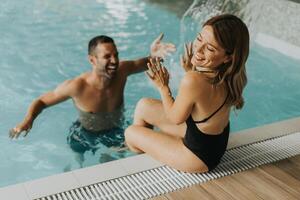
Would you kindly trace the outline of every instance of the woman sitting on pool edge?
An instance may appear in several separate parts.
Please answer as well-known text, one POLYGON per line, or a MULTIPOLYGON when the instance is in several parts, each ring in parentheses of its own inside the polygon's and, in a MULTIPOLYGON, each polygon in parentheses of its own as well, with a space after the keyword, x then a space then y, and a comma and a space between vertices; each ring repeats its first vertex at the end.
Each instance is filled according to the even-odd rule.
POLYGON ((181 58, 181 64, 184 68, 186 72, 180 84, 178 94, 175 100, 173 99, 168 85, 169 79, 169 75, 165 67, 162 66, 158 60, 151 60, 148 64, 148 75, 160 93, 162 100, 144 98, 139 101, 136 107, 133 124, 126 129, 125 134, 125 139, 128 146, 132 151, 139 153, 145 152, 157 160, 173 168, 186 172, 205 172, 214 169, 219 163, 227 147, 230 126, 229 121, 231 106, 235 109, 241 109, 244 104, 242 93, 247 81, 245 65, 249 52, 249 33, 246 25, 238 17, 228 14, 223 14, 209 19, 203 26, 202 32, 198 34, 193 44, 185 45, 185 54, 181 58), (153 130, 153 126, 158 127, 163 134, 159 134, 153 130))

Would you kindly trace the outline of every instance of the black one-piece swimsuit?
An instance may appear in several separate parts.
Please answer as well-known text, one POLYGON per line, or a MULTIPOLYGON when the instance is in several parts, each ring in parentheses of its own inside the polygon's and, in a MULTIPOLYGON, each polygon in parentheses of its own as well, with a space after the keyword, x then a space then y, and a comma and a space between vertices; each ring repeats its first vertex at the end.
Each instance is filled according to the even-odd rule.
POLYGON ((230 125, 229 121, 227 125, 224 129, 223 132, 217 135, 209 135, 200 131, 196 125, 198 123, 204 123, 217 113, 225 104, 228 96, 227 96, 223 104, 213 113, 208 117, 200 121, 193 121, 191 114, 186 121, 187 127, 186 133, 184 139, 183 137, 183 142, 186 147, 190 150, 207 165, 209 171, 215 168, 219 163, 226 150, 227 145, 229 136, 230 129, 230 125))

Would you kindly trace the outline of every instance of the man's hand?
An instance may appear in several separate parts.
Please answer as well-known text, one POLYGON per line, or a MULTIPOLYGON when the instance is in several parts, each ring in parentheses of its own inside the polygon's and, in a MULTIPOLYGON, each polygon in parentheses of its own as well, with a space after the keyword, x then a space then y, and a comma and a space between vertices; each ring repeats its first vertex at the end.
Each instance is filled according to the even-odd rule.
POLYGON ((164 58, 169 55, 170 55, 171 52, 175 52, 176 50, 176 48, 174 44, 170 43, 164 43, 160 41, 163 39, 164 34, 162 32, 152 43, 150 47, 150 55, 152 58, 156 58, 156 57, 160 58, 164 58))
POLYGON ((32 120, 24 120, 23 122, 19 124, 15 127, 10 130, 9 132, 9 136, 11 139, 15 138, 17 139, 24 130, 25 132, 24 137, 27 136, 28 133, 32 127, 32 120))
POLYGON ((183 67, 186 72, 192 70, 193 68, 191 61, 193 54, 192 43, 189 43, 184 45, 184 55, 181 55, 180 58, 180 62, 182 67, 183 67))

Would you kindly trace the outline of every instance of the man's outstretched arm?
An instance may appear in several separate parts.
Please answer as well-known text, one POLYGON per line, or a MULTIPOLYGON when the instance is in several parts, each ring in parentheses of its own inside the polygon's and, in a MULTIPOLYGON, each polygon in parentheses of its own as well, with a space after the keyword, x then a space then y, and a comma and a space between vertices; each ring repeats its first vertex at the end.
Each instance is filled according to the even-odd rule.
POLYGON ((127 73, 127 75, 132 75, 130 74, 138 73, 144 71, 148 69, 147 64, 149 62, 149 58, 157 58, 157 57, 161 59, 165 58, 166 56, 175 51, 176 51, 176 48, 174 44, 170 43, 164 43, 161 41, 163 38, 163 34, 160 34, 152 43, 150 47, 150 55, 146 57, 135 60, 129 61, 123 61, 120 63, 120 67, 123 67, 127 73))
POLYGON ((29 107, 29 108, 22 122, 17 125, 12 129, 9 132, 9 137, 12 138, 18 138, 20 134, 24 131, 25 131, 24 137, 25 137, 32 127, 34 121, 39 114, 46 108, 53 105, 57 104, 70 98, 71 97, 72 89, 72 80, 67 80, 60 85, 54 90, 46 93, 42 95, 38 98, 33 101, 29 107))

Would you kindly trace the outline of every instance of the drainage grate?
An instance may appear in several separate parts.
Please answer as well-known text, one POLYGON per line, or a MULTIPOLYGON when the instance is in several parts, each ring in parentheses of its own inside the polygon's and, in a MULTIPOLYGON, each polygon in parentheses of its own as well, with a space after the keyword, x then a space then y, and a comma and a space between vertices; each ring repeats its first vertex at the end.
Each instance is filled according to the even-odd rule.
POLYGON ((147 199, 179 189, 211 180, 259 166, 263 164, 269 163, 290 157, 300 154, 300 132, 291 134, 262 141, 234 148, 227 150, 220 163, 217 168, 210 172, 200 174, 183 173, 170 168, 166 166, 161 167, 122 177, 102 182, 60 193, 37 199, 35 200, 76 200, 125 199, 147 199))

